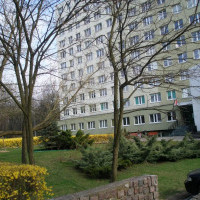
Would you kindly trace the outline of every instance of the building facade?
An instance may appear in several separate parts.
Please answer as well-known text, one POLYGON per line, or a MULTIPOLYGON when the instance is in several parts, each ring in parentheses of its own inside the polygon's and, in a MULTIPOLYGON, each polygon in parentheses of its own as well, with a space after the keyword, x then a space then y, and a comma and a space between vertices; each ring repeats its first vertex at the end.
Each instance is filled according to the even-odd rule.
MULTIPOLYGON (((189 126, 193 129, 196 126, 193 118, 193 103, 189 78, 192 79, 193 74, 191 74, 189 69, 199 64, 200 54, 199 42, 200 40, 200 11, 197 0, 179 0, 169 1, 165 0, 143 1, 134 0, 130 2, 128 9, 124 8, 124 12, 119 12, 118 21, 126 16, 128 20, 123 42, 119 43, 123 52, 131 46, 135 49, 126 55, 126 63, 130 63, 130 69, 126 70, 129 76, 137 76, 141 69, 144 71, 137 79, 143 81, 136 81, 131 84, 124 87, 124 115, 122 123, 123 127, 129 132, 168 132, 180 126, 189 126)), ((62 100, 60 105, 61 109, 67 104, 67 108, 62 111, 58 124, 62 130, 71 129, 74 133, 79 129, 83 130, 87 133, 94 134, 113 133, 113 114, 114 84, 113 67, 109 57, 108 43, 113 25, 113 8, 111 3, 99 2, 86 7, 81 11, 76 13, 72 20, 71 24, 61 30, 57 40, 58 55, 59 81, 61 90, 60 95, 62 100)), ((70 3, 67 7, 63 4, 58 5, 58 17, 62 21, 66 12, 70 12, 70 3)), ((119 83, 123 82, 125 76, 123 69, 119 73, 119 83)), ((78 1, 71 1, 72 7, 78 1)))

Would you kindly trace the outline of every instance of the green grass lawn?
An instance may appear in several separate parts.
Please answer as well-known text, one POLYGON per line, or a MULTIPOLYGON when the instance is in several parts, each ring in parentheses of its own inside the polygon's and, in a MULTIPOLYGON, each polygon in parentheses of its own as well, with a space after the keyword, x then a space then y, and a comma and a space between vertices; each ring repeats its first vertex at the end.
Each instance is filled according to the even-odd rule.
MULTIPOLYGON (((74 169, 73 161, 79 159, 81 155, 79 151, 71 150, 66 151, 49 151, 35 152, 36 164, 47 168, 50 175, 46 179, 48 185, 53 187, 53 191, 56 196, 60 196, 99 186, 105 184, 109 183, 109 180, 103 179, 92 179, 87 177, 82 173, 74 169)), ((200 167, 200 159, 187 159, 176 162, 167 162, 156 164, 151 164, 147 163, 139 164, 133 166, 125 170, 120 171, 118 175, 118 180, 120 180, 135 176, 140 176, 145 174, 158 175, 159 181, 159 187, 160 199, 165 199, 167 197, 179 192, 185 191, 184 185, 184 181, 188 172, 192 170, 200 167)), ((21 156, 20 149, 9 149, 9 152, 0 152, 0 161, 20 163, 21 156)))

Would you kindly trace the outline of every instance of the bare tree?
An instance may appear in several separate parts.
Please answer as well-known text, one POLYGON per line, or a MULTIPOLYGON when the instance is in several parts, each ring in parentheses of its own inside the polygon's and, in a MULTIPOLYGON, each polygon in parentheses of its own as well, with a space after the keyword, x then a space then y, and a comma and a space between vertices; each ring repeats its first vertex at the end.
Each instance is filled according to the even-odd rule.
MULTIPOLYGON (((38 75, 44 66, 44 60, 56 52, 49 51, 59 33, 65 31, 67 24, 71 23, 76 13, 80 12, 93 1, 47 1, 49 0, 35 1, 10 0, 12 1, 1 1, 0 12, 0 17, 4 24, 0 28, 0 39, 2 60, 0 66, 1 75, 5 70, 5 65, 9 66, 12 71, 11 73, 16 80, 19 96, 16 96, 6 85, 6 80, 0 78, 0 84, 13 100, 23 113, 22 147, 22 162, 27 164, 27 155, 30 164, 34 164, 33 147, 33 131, 34 129, 32 123, 33 119, 32 112, 33 94, 38 75), (62 2, 62 6, 58 7, 62 2), (57 17, 54 17, 56 13, 57 17)), ((55 106, 40 125, 36 126, 34 130, 47 126, 51 120, 56 118, 59 113, 54 111, 58 108, 55 106)))
POLYGON ((114 0, 107 2, 109 19, 112 23, 108 37, 107 35, 108 41, 107 46, 108 56, 113 68, 114 76, 114 141, 113 152, 112 175, 111 181, 115 181, 117 176, 118 158, 119 143, 121 135, 122 123, 124 111, 124 105, 132 95, 142 88, 144 94, 153 87, 158 88, 171 88, 179 90, 183 87, 183 82, 180 82, 180 77, 184 72, 188 71, 192 63, 193 66, 199 63, 194 60, 191 52, 190 51, 186 57, 191 39, 191 32, 197 30, 199 19, 196 14, 199 9, 198 3, 194 5, 189 14, 187 12, 187 5, 181 1, 174 3, 174 1, 148 1, 142 2, 129 0, 123 1, 114 0), (128 86, 133 86, 134 88, 125 99, 123 90, 128 86), (172 62, 181 63, 175 67, 168 67, 166 66, 172 62), (175 15, 182 11, 181 18, 180 15, 175 15), (190 21, 186 20, 190 15, 190 21))

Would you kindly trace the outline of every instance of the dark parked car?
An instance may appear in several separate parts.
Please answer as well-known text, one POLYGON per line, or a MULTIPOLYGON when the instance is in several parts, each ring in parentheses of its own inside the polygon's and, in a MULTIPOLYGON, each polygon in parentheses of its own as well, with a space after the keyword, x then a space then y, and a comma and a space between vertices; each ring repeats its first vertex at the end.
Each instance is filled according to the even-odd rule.
POLYGON ((185 181, 185 187, 187 191, 188 192, 194 195, 198 194, 200 191, 200 169, 195 169, 197 170, 191 171, 192 172, 188 173, 187 178, 185 181))

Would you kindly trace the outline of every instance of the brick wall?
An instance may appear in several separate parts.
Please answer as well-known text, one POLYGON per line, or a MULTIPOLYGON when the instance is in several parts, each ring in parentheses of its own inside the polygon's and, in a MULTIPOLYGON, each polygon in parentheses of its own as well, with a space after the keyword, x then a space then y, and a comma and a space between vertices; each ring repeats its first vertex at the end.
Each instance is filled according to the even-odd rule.
POLYGON ((51 199, 54 200, 120 200, 158 200, 158 180, 156 175, 147 175, 139 177, 135 177, 120 181, 112 183, 92 189, 85 191, 68 195, 62 197, 51 199))

